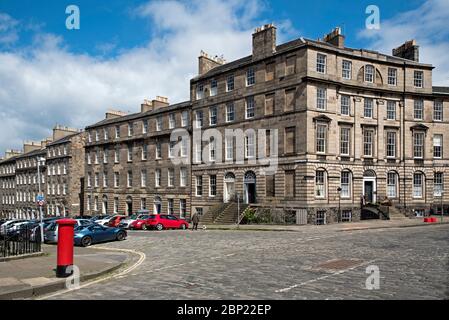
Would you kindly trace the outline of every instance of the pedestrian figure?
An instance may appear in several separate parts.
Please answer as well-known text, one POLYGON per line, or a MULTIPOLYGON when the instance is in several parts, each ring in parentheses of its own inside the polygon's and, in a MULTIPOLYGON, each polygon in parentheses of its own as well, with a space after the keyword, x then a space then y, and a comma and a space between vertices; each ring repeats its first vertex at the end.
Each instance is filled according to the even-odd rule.
POLYGON ((199 221, 200 219, 199 214, 196 212, 195 212, 192 217, 192 231, 195 230, 197 230, 199 221))

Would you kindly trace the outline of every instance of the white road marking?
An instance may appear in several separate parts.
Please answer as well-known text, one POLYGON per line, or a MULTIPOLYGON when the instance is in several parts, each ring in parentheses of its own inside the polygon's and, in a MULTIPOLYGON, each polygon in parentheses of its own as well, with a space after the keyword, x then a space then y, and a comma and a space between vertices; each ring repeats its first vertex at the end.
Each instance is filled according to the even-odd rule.
POLYGON ((293 289, 312 283, 334 276, 342 274, 360 267, 364 265, 368 265, 372 264, 375 260, 370 260, 372 261, 365 262, 357 265, 350 268, 346 269, 330 274, 326 275, 313 279, 297 284, 293 285, 289 287, 277 290, 274 291, 277 293, 282 293, 287 292, 293 289))
POLYGON ((141 265, 145 260, 146 256, 143 252, 139 252, 134 250, 126 249, 111 248, 101 247, 96 247, 95 249, 115 251, 115 252, 120 251, 139 255, 139 259, 136 263, 117 274, 113 274, 106 277, 91 281, 83 284, 76 288, 62 290, 48 295, 41 296, 36 298, 36 300, 43 300, 48 299, 70 292, 84 288, 89 286, 93 284, 99 283, 113 278, 121 278, 125 277, 125 275, 129 273, 141 265))

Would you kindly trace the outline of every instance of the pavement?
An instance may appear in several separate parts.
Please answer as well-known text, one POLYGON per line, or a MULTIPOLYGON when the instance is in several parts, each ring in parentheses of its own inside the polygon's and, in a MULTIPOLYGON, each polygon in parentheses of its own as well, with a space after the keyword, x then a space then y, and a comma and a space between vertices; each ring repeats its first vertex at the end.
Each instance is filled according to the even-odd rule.
POLYGON ((293 232, 280 231, 226 230, 200 230, 130 231, 128 241, 109 243, 103 246, 113 248, 131 248, 147 256, 137 268, 128 273, 83 287, 77 290, 58 292, 52 295, 50 299, 65 300, 126 299, 130 300, 159 299, 177 300, 260 299, 314 300, 319 299, 346 300, 359 299, 370 300, 425 299, 434 300, 449 299, 449 224, 415 225, 405 228, 403 222, 392 228, 379 228, 384 222, 370 222, 372 229, 359 229, 363 224, 354 224, 353 229, 331 226, 303 227, 293 232))
MULTIPOLYGON (((57 245, 43 245, 43 254, 39 256, 0 262, 0 299, 20 299, 27 298, 55 291, 65 287, 66 279, 56 278, 55 273, 57 258, 57 245)), ((85 281, 111 272, 126 264, 130 259, 129 254, 124 252, 118 252, 111 250, 99 250, 94 247, 86 248, 75 247, 74 254, 74 264, 79 268, 81 281, 85 281)))
POLYGON ((200 221, 199 226, 209 230, 235 230, 258 231, 280 231, 299 232, 305 229, 335 231, 347 231, 373 229, 398 228, 429 226, 439 224, 449 224, 449 217, 445 216, 441 221, 441 216, 432 216, 437 218, 437 223, 425 223, 422 218, 417 218, 395 217, 390 220, 366 220, 358 222, 331 224, 322 226, 312 225, 265 225, 261 224, 247 225, 229 225, 209 224, 203 225, 200 221))

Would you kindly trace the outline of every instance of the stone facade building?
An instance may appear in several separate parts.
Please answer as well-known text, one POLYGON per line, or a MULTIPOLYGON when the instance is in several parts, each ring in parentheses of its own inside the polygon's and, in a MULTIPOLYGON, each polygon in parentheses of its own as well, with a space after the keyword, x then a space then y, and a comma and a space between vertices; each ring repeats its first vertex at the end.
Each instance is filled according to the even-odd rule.
POLYGON ((85 134, 79 130, 60 126, 56 126, 53 130, 53 141, 47 145, 46 150, 47 181, 46 186, 47 216, 75 216, 82 215, 84 210, 84 172, 85 156, 84 152, 85 134))
POLYGON ((253 55, 229 63, 203 54, 199 59, 199 75, 191 81, 192 119, 195 128, 217 129, 221 136, 192 142, 192 210, 204 213, 239 194, 244 202, 256 207, 294 211, 308 222, 317 224, 360 220, 362 204, 388 202, 393 205, 393 212, 397 210, 409 215, 421 215, 427 210, 449 201, 449 194, 443 192, 449 178, 447 165, 449 154, 448 145, 449 125, 446 111, 449 106, 449 95, 446 88, 433 88, 432 83, 432 65, 419 63, 419 47, 411 40, 393 51, 392 56, 373 51, 347 48, 344 44, 345 38, 337 27, 322 40, 315 41, 302 38, 280 45, 276 45, 276 27, 267 24, 253 34, 253 55), (261 150, 278 157, 276 170, 267 170, 269 163, 261 161, 261 150), (241 129, 245 134, 237 138, 227 137, 226 129, 241 129), (197 150, 206 149, 202 157, 197 150))
MULTIPOLYGON (((34 219, 40 217, 39 208, 36 202, 36 198, 39 193, 39 186, 42 193, 43 193, 46 187, 45 173, 46 175, 45 157, 46 153, 45 148, 45 143, 39 142, 24 143, 24 150, 23 154, 16 157, 15 162, 16 167, 15 172, 16 185, 15 192, 16 196, 15 207, 15 211, 13 217, 25 219, 34 219)), ((43 214, 45 214, 45 207, 43 207, 43 214)))
POLYGON ((232 62, 202 52, 199 58, 198 75, 190 81, 190 101, 169 105, 167 98, 160 97, 142 104, 140 112, 132 114, 110 111, 104 120, 85 128, 85 134, 72 133, 56 139, 43 151, 42 146, 0 161, 1 212, 32 212, 36 206, 30 200, 36 192, 34 181, 36 156, 47 155, 48 179, 46 189, 49 202, 48 214, 130 214, 144 208, 154 213, 169 213, 187 219, 193 211, 203 215, 203 221, 215 221, 225 213, 230 214, 229 222, 235 223, 236 206, 232 207, 237 199, 242 203, 241 210, 248 206, 265 211, 294 214, 298 223, 322 224, 360 220, 374 212, 380 216, 385 205, 391 214, 421 216, 431 211, 438 212, 449 203, 448 182, 449 136, 449 88, 432 86, 433 65, 419 62, 419 47, 413 39, 394 49, 390 55, 369 50, 348 48, 338 27, 321 40, 297 39, 277 46, 275 25, 266 25, 255 30, 252 39, 252 54, 232 62), (14 186, 16 198, 10 201, 14 186), (84 156, 81 150, 85 136, 84 156))
POLYGON ((85 200, 86 214, 90 215, 103 214, 132 214, 141 209, 147 209, 153 212, 167 212, 183 218, 190 215, 190 166, 189 161, 190 153, 189 140, 185 138, 179 151, 181 163, 176 164, 172 161, 175 156, 174 144, 170 144, 170 136, 177 129, 187 133, 190 129, 190 102, 169 105, 167 98, 158 97, 154 100, 144 102, 141 106, 141 112, 127 115, 119 112, 108 111, 105 119, 93 125, 86 127, 87 139, 85 151, 85 200))
POLYGON ((23 152, 16 150, 7 150, 4 159, 0 159, 0 217, 11 217, 16 211, 16 177, 15 173, 16 169, 16 165, 15 158, 23 152))

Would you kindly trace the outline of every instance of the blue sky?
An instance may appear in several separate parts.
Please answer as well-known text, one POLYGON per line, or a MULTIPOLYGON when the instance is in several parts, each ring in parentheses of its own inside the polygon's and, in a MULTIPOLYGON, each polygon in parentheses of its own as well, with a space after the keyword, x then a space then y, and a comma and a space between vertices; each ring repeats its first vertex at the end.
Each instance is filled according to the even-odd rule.
MULTIPOLYGON (((78 0, 72 1, 36 0, 1 0, 0 5, 0 12, 6 13, 25 24, 31 24, 41 31, 62 36, 72 52, 106 56, 114 56, 125 50, 135 47, 147 42, 154 35, 155 29, 151 21, 144 19, 138 15, 139 7, 149 2, 145 0, 78 0), (82 28, 76 31, 66 29, 65 24, 66 15, 65 8, 71 4, 75 4, 80 8, 82 28)), ((414 9, 425 1, 419 0, 402 1, 380 0, 374 1, 334 0, 308 1, 276 0, 278 1, 260 1, 264 8, 258 17, 259 20, 290 20, 293 27, 301 33, 291 36, 296 37, 300 35, 312 38, 316 38, 326 33, 333 27, 339 25, 345 27, 348 46, 361 47, 370 44, 364 39, 357 38, 357 32, 364 27, 366 17, 365 10, 368 5, 375 4, 381 9, 381 19, 388 19, 402 12, 414 9)), ((23 46, 31 43, 36 30, 23 28, 20 33, 21 39, 14 46, 23 46)), ((187 4, 191 1, 183 1, 187 4)))
POLYGON ((254 28, 268 22, 274 22, 278 28, 278 44, 302 36, 315 39, 322 36, 336 26, 343 26, 349 47, 374 49, 386 53, 407 40, 416 38, 421 47, 421 61, 435 65, 434 84, 449 85, 448 55, 449 47, 449 0, 368 1, 362 0, 271 1, 267 0, 195 0, 191 1, 161 0, 71 0, 0 0, 0 117, 7 120, 0 128, 0 155, 6 148, 19 148, 24 140, 39 140, 50 135, 52 126, 59 124, 82 128, 101 119, 108 108, 136 112, 144 99, 160 95, 168 97, 172 103, 189 99, 189 80, 196 75, 198 55, 201 49, 213 55, 222 54, 229 61, 251 53, 251 34, 254 28), (365 30, 366 6, 376 4, 380 8, 381 30, 371 31, 365 30), (70 4, 78 5, 81 13, 81 30, 67 30, 65 9, 70 4))

